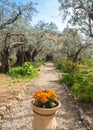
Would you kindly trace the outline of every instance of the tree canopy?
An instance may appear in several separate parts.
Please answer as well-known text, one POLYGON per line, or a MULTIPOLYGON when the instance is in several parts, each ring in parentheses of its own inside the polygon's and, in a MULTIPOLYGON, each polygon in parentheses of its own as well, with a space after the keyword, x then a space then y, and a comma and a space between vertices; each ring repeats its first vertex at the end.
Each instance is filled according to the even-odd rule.
POLYGON ((37 12, 35 8, 34 7, 32 2, 30 2, 24 5, 25 4, 21 4, 19 5, 18 3, 18 5, 14 2, 10 2, 7 0, 0 0, 0 30, 7 27, 9 25, 10 25, 16 21, 21 18, 29 18, 27 19, 32 20, 32 15, 37 12))
POLYGON ((69 19, 68 22, 70 24, 76 26, 74 25, 78 25, 80 28, 85 34, 91 36, 89 37, 93 37, 93 28, 92 30, 93 22, 93 0, 58 0, 58 1, 60 4, 59 10, 60 10, 62 17, 63 21, 64 20, 67 18, 69 19))

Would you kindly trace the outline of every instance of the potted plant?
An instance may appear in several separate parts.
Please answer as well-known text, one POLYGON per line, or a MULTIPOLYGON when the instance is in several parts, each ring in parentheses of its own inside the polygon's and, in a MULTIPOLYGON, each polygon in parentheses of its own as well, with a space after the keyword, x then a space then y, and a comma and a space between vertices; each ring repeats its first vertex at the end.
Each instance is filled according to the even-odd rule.
POLYGON ((56 128, 57 123, 55 117, 55 115, 58 109, 61 105, 60 101, 58 99, 57 101, 57 96, 53 90, 44 90, 36 92, 33 96, 33 99, 31 103, 32 108, 34 112, 34 118, 32 124, 33 130, 55 130, 56 128))

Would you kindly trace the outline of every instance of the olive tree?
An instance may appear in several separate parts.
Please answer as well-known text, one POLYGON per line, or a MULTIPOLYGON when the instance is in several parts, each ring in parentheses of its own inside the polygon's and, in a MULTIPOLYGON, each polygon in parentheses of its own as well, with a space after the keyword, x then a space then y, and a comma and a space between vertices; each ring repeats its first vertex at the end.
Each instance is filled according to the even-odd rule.
POLYGON ((93 27, 92 29, 93 23, 93 0, 58 0, 58 1, 60 4, 59 10, 60 10, 62 17, 63 20, 66 20, 66 18, 68 19, 68 23, 71 23, 69 24, 76 26, 74 25, 78 25, 85 34, 91 36, 89 37, 93 37, 93 27))
POLYGON ((32 16, 34 12, 36 12, 35 8, 33 6, 32 2, 28 3, 24 5, 17 5, 17 4, 13 2, 9 2, 8 0, 0 0, 0 30, 1 34, 0 36, 1 36, 0 40, 1 38, 0 45, 2 46, 1 53, 1 72, 5 73, 8 72, 9 68, 9 57, 10 51, 13 47, 17 47, 23 44, 24 43, 24 39, 25 39, 25 43, 27 39, 23 38, 24 33, 19 34, 17 33, 14 34, 14 32, 13 27, 15 22, 21 18, 25 19, 23 18, 29 19, 29 22, 32 18, 32 16), (16 39, 14 37, 15 35, 16 39), (13 43, 14 45, 14 46, 12 45, 13 43))
POLYGON ((61 50, 64 55, 65 53, 65 57, 68 59, 73 60, 71 61, 76 62, 80 55, 82 53, 92 46, 92 42, 91 39, 89 39, 85 41, 82 42, 82 40, 79 34, 77 29, 72 29, 74 28, 70 29, 72 28, 68 29, 69 28, 65 29, 64 28, 63 34, 64 32, 63 45, 61 50))
POLYGON ((53 39, 46 36, 47 33, 51 33, 57 31, 57 27, 53 22, 47 23, 43 21, 38 21, 38 22, 35 26, 34 30, 33 30, 30 38, 30 42, 33 41, 33 43, 29 45, 33 46, 32 47, 31 60, 34 61, 35 61, 35 58, 40 55, 42 59, 43 57, 44 59, 44 56, 48 55, 46 54, 50 52, 51 49, 52 51, 52 46, 54 41, 53 40, 53 39))

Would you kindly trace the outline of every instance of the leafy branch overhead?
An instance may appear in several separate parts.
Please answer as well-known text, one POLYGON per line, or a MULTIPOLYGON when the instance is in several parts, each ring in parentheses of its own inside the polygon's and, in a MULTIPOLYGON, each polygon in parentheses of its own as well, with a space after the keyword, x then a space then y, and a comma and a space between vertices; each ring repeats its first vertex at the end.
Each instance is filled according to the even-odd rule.
POLYGON ((61 13, 62 17, 63 20, 67 18, 69 19, 68 22, 68 24, 71 24, 75 26, 76 25, 78 25, 85 34, 91 36, 89 37, 93 37, 93 32, 92 28, 93 24, 93 1, 91 0, 58 0, 60 4, 60 8, 59 9, 61 13))
POLYGON ((18 14, 15 14, 17 15, 12 18, 6 21, 3 22, 5 23, 1 23, 0 28, 0 30, 4 28, 5 27, 7 27, 5 26, 15 22, 19 17, 21 14, 22 14, 20 8, 18 14))
POLYGON ((37 11, 34 7, 33 5, 35 5, 31 2, 30 2, 24 5, 17 5, 17 4, 13 2, 9 3, 8 1, 0 1, 0 30, 2 30, 2 29, 7 27, 7 25, 9 25, 15 22, 16 21, 21 18, 29 18, 29 20, 32 20, 32 15, 35 13, 37 13, 37 11))
POLYGON ((64 31, 63 45, 61 50, 63 54, 64 53, 66 57, 66 58, 72 60, 74 62, 76 62, 80 55, 81 53, 82 55, 82 51, 84 54, 84 51, 93 46, 92 41, 89 39, 88 39, 84 42, 83 40, 83 44, 79 34, 77 29, 64 29, 63 33, 64 31))

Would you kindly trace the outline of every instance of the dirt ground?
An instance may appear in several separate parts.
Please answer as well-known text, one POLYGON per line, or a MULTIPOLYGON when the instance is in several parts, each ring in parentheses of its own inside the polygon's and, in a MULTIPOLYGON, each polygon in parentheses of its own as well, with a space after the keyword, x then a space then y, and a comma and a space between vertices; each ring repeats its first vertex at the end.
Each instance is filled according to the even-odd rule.
POLYGON ((16 79, 12 79, 4 75, 0 75, 0 130, 32 130, 33 110, 32 112, 31 104, 32 96, 36 91, 44 89, 53 89, 57 94, 62 105, 61 106, 57 114, 56 113, 56 118, 58 123, 57 128, 56 130, 93 130, 93 123, 92 125, 93 119, 93 111, 92 106, 90 107, 82 106, 85 112, 85 114, 79 106, 78 108, 77 102, 73 100, 73 98, 70 92, 66 86, 58 83, 58 80, 60 76, 60 72, 56 71, 52 63, 48 63, 41 67, 39 77, 38 77, 33 80, 29 80, 23 79, 24 80, 16 79), (86 115, 86 114, 90 116, 90 118, 87 116, 86 115), (89 108, 91 108, 89 114, 89 108))
POLYGON ((31 84, 31 80, 29 79, 22 79, 12 78, 7 75, 3 74, 0 74, 0 107, 2 107, 6 105, 7 103, 9 105, 10 104, 14 102, 15 102, 18 97, 18 96, 22 95, 23 90, 30 82, 31 84))

